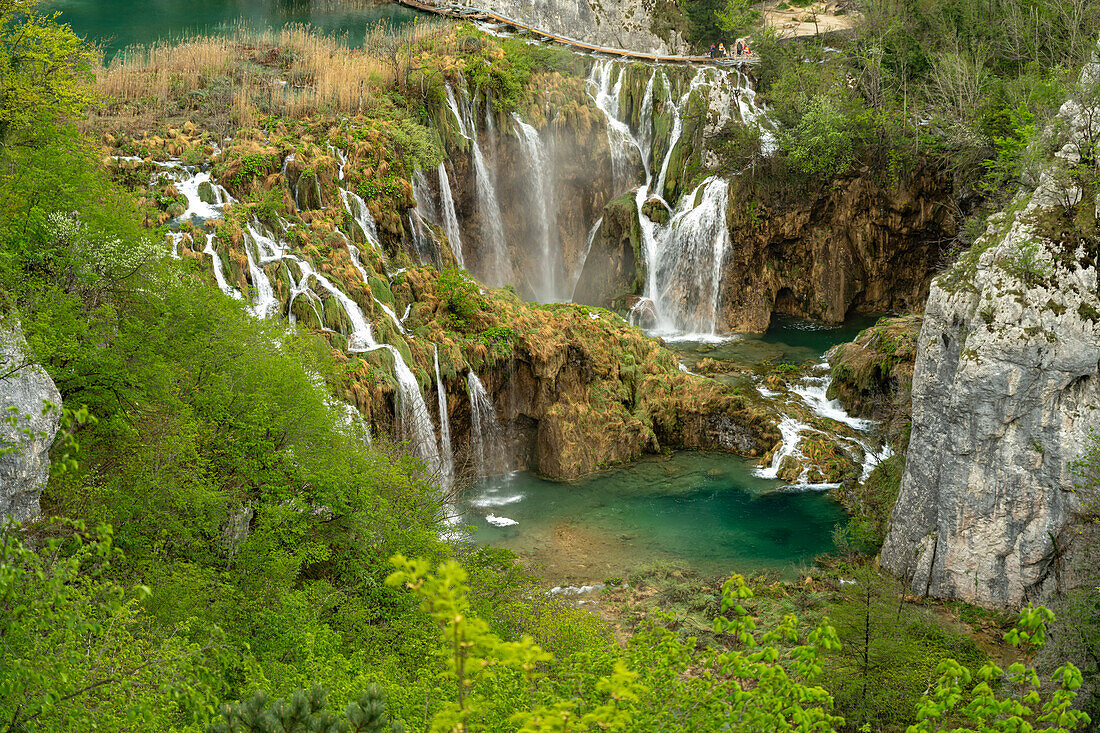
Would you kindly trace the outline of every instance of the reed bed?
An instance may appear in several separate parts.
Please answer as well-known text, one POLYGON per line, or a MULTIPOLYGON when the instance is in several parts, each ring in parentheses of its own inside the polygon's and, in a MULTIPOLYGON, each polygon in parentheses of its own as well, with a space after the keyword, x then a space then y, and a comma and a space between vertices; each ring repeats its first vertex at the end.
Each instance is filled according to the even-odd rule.
POLYGON ((101 116, 146 116, 179 108, 230 116, 236 124, 248 124, 258 115, 300 117, 317 113, 354 114, 363 111, 374 95, 391 88, 404 88, 416 67, 414 59, 425 52, 446 53, 455 47, 454 25, 447 21, 419 22, 395 33, 380 24, 365 29, 363 49, 350 49, 343 40, 324 36, 307 26, 293 25, 261 31, 238 27, 223 35, 201 35, 124 50, 107 64, 100 63, 96 73, 97 89, 104 103, 101 116))

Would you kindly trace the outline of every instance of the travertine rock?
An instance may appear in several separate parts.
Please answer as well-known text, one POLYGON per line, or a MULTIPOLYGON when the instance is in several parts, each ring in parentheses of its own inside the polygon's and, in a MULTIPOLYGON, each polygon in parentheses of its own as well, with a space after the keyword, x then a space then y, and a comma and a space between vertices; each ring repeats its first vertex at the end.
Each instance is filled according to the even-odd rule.
POLYGON ((4 421, 0 423, 0 524, 7 521, 26 522, 39 516, 39 498, 47 480, 49 468, 49 451, 59 427, 62 401, 56 386, 42 367, 27 362, 26 345, 20 325, 16 322, 0 328, 0 413, 4 421), (47 402, 55 407, 47 410, 47 402), (14 418, 14 425, 7 421, 14 418))

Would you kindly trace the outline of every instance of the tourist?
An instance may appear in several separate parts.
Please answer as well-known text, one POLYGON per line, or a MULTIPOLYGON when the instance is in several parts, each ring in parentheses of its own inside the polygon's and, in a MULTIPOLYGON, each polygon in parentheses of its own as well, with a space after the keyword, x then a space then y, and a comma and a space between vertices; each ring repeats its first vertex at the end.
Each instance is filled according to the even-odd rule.
POLYGON ((709 48, 709 57, 712 59, 716 58, 717 48, 716 50, 716 45, 712 43, 709 48))
POLYGON ((719 43, 718 50, 718 55, 720 58, 724 58, 727 56, 725 46, 724 48, 724 43, 719 43))
POLYGON ((744 48, 744 43, 743 39, 738 39, 736 43, 736 55, 741 56, 743 52, 744 48))

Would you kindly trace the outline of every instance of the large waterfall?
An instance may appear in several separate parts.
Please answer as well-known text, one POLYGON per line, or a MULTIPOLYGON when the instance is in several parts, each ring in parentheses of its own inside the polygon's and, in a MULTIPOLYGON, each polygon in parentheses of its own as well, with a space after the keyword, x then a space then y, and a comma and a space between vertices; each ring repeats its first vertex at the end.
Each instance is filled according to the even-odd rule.
MULTIPOLYGON (((676 338, 713 338, 722 334, 720 296, 723 267, 730 248, 727 221, 729 181, 713 175, 684 192, 690 155, 699 155, 698 109, 707 104, 716 125, 728 119, 761 126, 766 150, 774 146, 764 109, 757 105, 749 80, 737 70, 701 66, 688 73, 658 66, 644 67, 605 59, 594 61, 587 83, 592 104, 606 122, 606 146, 611 162, 610 189, 586 193, 606 203, 632 191, 645 278, 631 318, 654 335, 676 338)), ((511 283, 528 299, 544 302, 571 300, 604 216, 599 208, 578 212, 575 199, 565 202, 560 195, 562 167, 584 168, 584 162, 557 157, 576 153, 558 148, 554 117, 558 112, 549 105, 545 111, 547 123, 541 130, 514 112, 508 125, 497 124, 490 101, 462 87, 447 86, 445 110, 469 144, 469 186, 460 182, 457 191, 471 191, 476 201, 456 204, 446 166, 438 167, 436 193, 428 192, 423 174, 418 174, 414 188, 423 211, 445 231, 457 256, 481 280, 492 287, 511 283), (572 227, 570 245, 563 238, 566 226, 572 227)))

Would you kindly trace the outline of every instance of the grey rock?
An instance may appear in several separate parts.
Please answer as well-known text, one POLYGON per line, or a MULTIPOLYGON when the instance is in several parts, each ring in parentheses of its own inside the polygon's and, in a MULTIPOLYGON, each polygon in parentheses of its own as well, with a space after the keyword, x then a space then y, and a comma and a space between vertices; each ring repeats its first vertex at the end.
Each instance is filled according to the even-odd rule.
POLYGON ((1080 266, 1084 258, 1054 258, 1053 245, 1041 240, 1028 223, 1033 212, 1058 200, 1057 178, 1046 176, 1018 214, 994 219, 976 247, 987 247, 967 278, 954 271, 933 282, 918 346, 912 394, 913 427, 904 476, 881 557, 884 567, 908 580, 915 594, 959 599, 989 607, 1012 607, 1050 594, 1059 583, 1059 558, 1081 507, 1071 463, 1084 453, 1092 431, 1100 425, 1100 331, 1096 268, 1080 266))
MULTIPOLYGON (((685 52, 687 45, 676 31, 671 32, 669 43, 652 33, 652 3, 645 0, 458 0, 457 4, 487 10, 537 29, 594 45, 657 54, 680 54, 685 52)), ((447 0, 438 0, 436 4, 445 5, 456 4, 447 0)))
POLYGON ((59 428, 62 400, 56 386, 42 367, 28 362, 26 345, 20 325, 16 322, 0 328, 0 415, 4 420, 0 425, 0 521, 26 522, 40 516, 39 499, 48 478, 50 448, 59 428))

